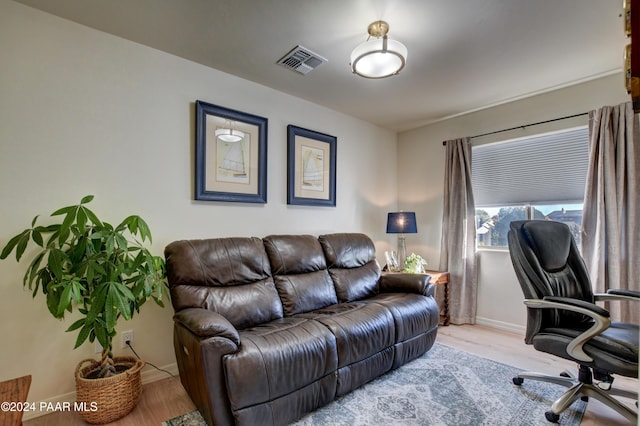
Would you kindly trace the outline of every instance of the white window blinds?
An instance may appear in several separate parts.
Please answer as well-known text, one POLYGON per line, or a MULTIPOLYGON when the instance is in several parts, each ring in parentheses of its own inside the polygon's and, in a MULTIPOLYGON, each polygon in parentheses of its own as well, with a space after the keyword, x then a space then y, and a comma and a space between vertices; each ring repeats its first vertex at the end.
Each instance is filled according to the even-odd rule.
POLYGON ((509 141, 500 142, 473 147, 472 158, 472 182, 475 202, 476 206, 496 206, 534 204, 551 204, 558 201, 579 203, 583 201, 588 162, 588 127, 578 128, 509 141))

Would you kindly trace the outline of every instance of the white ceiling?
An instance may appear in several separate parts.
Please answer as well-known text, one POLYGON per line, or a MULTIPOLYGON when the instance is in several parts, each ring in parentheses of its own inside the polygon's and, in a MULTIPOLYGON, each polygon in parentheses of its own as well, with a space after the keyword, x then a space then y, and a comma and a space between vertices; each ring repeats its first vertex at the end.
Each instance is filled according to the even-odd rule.
POLYGON ((16 0, 22 3, 62 17, 244 78, 396 131, 406 130, 449 117, 564 86, 621 71, 623 49, 627 42, 623 33, 622 0, 16 0), (367 25, 380 18, 390 24, 389 36, 405 44, 409 52, 406 67, 399 75, 380 80, 365 79, 351 74, 348 63, 351 50, 367 38, 367 25), (298 44, 329 60, 308 74, 302 75, 278 65, 276 61, 298 44))

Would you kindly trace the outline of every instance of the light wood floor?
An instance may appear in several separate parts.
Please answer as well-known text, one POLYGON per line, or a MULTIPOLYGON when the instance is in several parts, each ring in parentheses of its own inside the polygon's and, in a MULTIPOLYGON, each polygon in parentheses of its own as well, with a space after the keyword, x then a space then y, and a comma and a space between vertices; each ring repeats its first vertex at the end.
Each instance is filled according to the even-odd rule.
MULTIPOLYGON (((437 341, 446 345, 527 370, 550 374, 557 374, 566 369, 575 373, 575 364, 535 351, 532 347, 525 345, 522 335, 502 331, 486 327, 465 325, 443 327, 439 329, 437 341)), ((168 378, 144 386, 141 400, 132 413, 122 419, 110 424, 117 426, 158 425, 163 421, 193 410, 194 406, 182 387, 178 378, 168 378)), ((587 426, 616 425, 629 425, 628 421, 592 398, 589 403, 581 425, 587 426)), ((63 426, 84 425, 82 419, 75 413, 59 412, 25 421, 26 426, 63 426)), ((639 389, 638 379, 617 377, 615 382, 617 386, 629 389, 639 389)), ((625 401, 632 405, 632 401, 625 401)))

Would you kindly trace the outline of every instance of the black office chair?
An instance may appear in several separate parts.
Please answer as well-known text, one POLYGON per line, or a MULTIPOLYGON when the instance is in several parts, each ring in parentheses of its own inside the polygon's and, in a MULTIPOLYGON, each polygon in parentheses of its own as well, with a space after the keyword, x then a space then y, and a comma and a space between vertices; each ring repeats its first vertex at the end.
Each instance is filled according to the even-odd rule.
POLYGON ((595 301, 624 299, 640 301, 640 292, 611 290, 606 294, 593 294, 588 273, 567 225, 563 223, 541 220, 511 222, 508 236, 511 259, 518 279, 524 293, 527 310, 527 323, 525 341, 537 350, 579 363, 578 379, 565 372, 558 376, 550 376, 537 373, 521 373, 512 379, 515 385, 522 385, 524 378, 554 383, 569 388, 552 406, 545 414, 548 421, 558 422, 561 413, 579 398, 593 397, 615 410, 634 423, 638 420, 637 411, 623 404, 611 396, 620 396, 635 399, 637 408, 638 393, 612 387, 613 374, 638 378, 638 355, 639 327, 634 324, 611 322, 608 311, 596 305, 595 301))

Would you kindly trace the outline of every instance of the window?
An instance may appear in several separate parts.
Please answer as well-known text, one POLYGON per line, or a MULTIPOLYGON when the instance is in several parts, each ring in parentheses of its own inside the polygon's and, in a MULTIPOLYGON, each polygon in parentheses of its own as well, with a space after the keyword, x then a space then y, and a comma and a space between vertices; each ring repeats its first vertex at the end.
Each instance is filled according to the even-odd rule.
POLYGON ((515 140, 505 141, 473 147, 472 182, 476 207, 477 242, 479 247, 506 247, 509 224, 513 220, 536 219, 560 221, 568 224, 577 243, 580 244, 580 232, 585 183, 588 164, 588 129, 583 127, 545 134, 515 140))
POLYGON ((552 220, 566 223, 570 228, 572 234, 577 244, 580 244, 581 236, 580 232, 582 220, 583 203, 577 204, 559 204, 488 207, 476 207, 476 216, 477 242, 478 247, 504 247, 508 246, 507 236, 510 222, 514 220, 526 220, 530 219, 543 220, 552 220))

